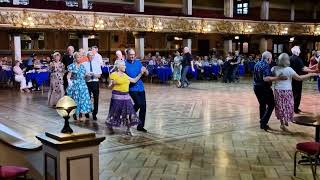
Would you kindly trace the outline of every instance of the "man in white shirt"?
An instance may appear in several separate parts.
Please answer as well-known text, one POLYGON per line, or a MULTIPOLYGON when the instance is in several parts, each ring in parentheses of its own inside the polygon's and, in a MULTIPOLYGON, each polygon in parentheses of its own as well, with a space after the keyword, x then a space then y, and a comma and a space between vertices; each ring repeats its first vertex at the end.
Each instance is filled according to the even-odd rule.
POLYGON ((96 61, 100 63, 100 66, 103 66, 103 61, 102 57, 98 52, 98 47, 96 46, 92 46, 91 50, 94 56, 93 57, 93 61, 96 61))
MULTIPOLYGON (((95 56, 94 56, 93 52, 88 52, 88 57, 89 61, 83 63, 84 66, 86 70, 86 81, 90 96, 93 94, 94 102, 94 108, 92 113, 93 119, 93 120, 97 120, 97 118, 96 116, 98 112, 99 96, 99 79, 102 73, 101 66, 100 62, 94 59, 95 56)), ((86 114, 86 118, 89 118, 89 114, 86 114)))

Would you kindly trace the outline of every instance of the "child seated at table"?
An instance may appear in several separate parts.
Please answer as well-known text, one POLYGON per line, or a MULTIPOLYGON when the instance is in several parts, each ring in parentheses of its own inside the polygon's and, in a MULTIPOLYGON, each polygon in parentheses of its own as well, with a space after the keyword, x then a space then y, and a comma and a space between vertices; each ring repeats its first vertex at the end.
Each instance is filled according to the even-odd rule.
POLYGON ((25 69, 22 70, 20 67, 20 61, 16 61, 15 63, 15 67, 14 65, 13 69, 15 77, 15 81, 20 83, 20 91, 23 92, 30 92, 29 88, 32 88, 32 83, 30 82, 29 81, 27 85, 26 79, 24 75, 25 69))

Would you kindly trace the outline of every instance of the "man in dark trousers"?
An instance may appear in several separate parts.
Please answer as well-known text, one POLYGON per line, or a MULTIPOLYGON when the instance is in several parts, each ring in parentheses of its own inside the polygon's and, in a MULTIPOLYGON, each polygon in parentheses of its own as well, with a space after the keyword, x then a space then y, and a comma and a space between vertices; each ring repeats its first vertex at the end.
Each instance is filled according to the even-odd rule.
MULTIPOLYGON (((67 51, 65 55, 64 55, 62 59, 62 63, 64 64, 65 68, 66 71, 69 70, 66 68, 71 64, 73 63, 74 59, 73 55, 74 53, 74 48, 73 46, 69 46, 67 49, 67 51)), ((68 72, 66 72, 65 72, 63 79, 64 81, 64 87, 65 91, 68 85, 67 76, 68 72)))
MULTIPOLYGON (((317 65, 313 66, 314 67, 309 68, 304 65, 303 61, 299 56, 301 51, 299 46, 295 46, 291 49, 292 55, 290 58, 290 67, 299 75, 301 75, 305 73, 310 73, 317 72, 317 65)), ((302 90, 302 82, 304 81, 297 81, 293 79, 292 80, 292 88, 294 99, 294 112, 298 114, 302 112, 301 111, 299 108, 301 100, 302 90)))
POLYGON ((183 50, 183 57, 181 65, 182 63, 182 70, 181 74, 182 72, 181 79, 181 87, 184 88, 189 86, 190 84, 190 83, 187 78, 187 75, 190 68, 190 66, 193 72, 195 71, 194 66, 193 60, 190 49, 187 47, 186 46, 183 50))
POLYGON ((254 71, 253 78, 254 91, 259 103, 260 119, 260 128, 266 131, 271 130, 271 129, 268 125, 269 120, 275 106, 274 99, 273 91, 271 87, 272 85, 272 81, 285 80, 288 78, 286 77, 272 77, 271 69, 270 65, 272 62, 272 55, 270 52, 266 51, 262 54, 262 59, 256 63, 254 67, 254 71))
MULTIPOLYGON (((84 62, 83 65, 85 67, 86 71, 86 82, 90 96, 93 95, 94 104, 94 108, 92 114, 93 120, 97 120, 98 107, 99 101, 99 79, 102 73, 100 61, 96 60, 93 59, 94 55, 92 52, 88 52, 88 57, 89 61, 84 62)), ((85 114, 86 118, 89 118, 89 114, 85 114)))
MULTIPOLYGON (((145 123, 146 111, 146 99, 144 85, 142 80, 141 79, 135 83, 131 83, 129 89, 129 93, 131 97, 134 102, 134 105, 135 111, 139 111, 139 118, 141 122, 142 123, 137 126, 137 130, 143 132, 147 132, 147 131, 144 127, 145 123)), ((140 60, 136 58, 135 52, 132 48, 125 52, 127 52, 126 69, 126 73, 129 77, 134 78, 140 74, 142 69, 143 68, 144 68, 140 60)), ((147 76, 148 75, 148 71, 146 69, 145 75, 147 76)))

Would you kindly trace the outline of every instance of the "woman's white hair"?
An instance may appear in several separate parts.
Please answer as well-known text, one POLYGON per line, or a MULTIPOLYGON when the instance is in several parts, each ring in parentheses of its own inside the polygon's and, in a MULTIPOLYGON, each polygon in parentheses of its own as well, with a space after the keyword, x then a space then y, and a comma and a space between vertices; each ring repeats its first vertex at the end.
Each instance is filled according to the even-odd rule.
POLYGON ((287 53, 283 53, 279 55, 277 65, 281 67, 286 67, 290 66, 290 63, 285 63, 289 61, 290 62, 289 60, 290 58, 288 54, 287 53))
POLYGON ((301 51, 300 52, 300 47, 298 46, 293 46, 295 47, 291 48, 291 51, 293 55, 299 56, 301 51))
POLYGON ((267 59, 272 58, 272 56, 271 52, 267 51, 265 51, 262 55, 262 59, 267 60, 267 59))
POLYGON ((118 71, 118 70, 120 66, 121 65, 125 65, 125 61, 123 60, 116 60, 113 67, 110 71, 111 72, 113 72, 118 71))

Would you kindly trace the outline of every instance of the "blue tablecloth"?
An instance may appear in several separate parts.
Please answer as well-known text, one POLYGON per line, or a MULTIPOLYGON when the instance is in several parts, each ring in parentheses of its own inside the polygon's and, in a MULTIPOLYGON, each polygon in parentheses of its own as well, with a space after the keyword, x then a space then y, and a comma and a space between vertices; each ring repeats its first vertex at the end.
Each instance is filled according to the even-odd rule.
POLYGON ((14 76, 14 74, 12 70, 5 70, 6 74, 8 78, 8 79, 13 80, 14 76))
POLYGON ((102 69, 102 73, 109 73, 109 67, 105 67, 107 66, 100 68, 102 69))
POLYGON ((213 65, 212 67, 213 73, 214 75, 218 75, 220 72, 220 66, 218 65, 213 65))
POLYGON ((254 70, 255 62, 249 62, 248 64, 248 68, 250 72, 253 72, 254 70))
POLYGON ((204 77, 210 77, 210 76, 213 72, 213 68, 210 66, 205 66, 203 67, 204 73, 204 77))
POLYGON ((196 79, 198 74, 198 71, 196 67, 194 69, 196 70, 194 71, 193 72, 191 66, 188 71, 188 74, 191 74, 193 77, 194 78, 196 79))
POLYGON ((27 83, 30 81, 35 80, 38 86, 40 86, 47 82, 49 82, 49 72, 33 72, 31 73, 26 73, 26 79, 27 83))
POLYGON ((245 68, 243 64, 240 64, 238 70, 239 76, 244 76, 245 72, 245 68))
POLYGON ((167 67, 157 67, 159 68, 155 68, 155 71, 159 79, 164 82, 169 80, 169 78, 172 74, 172 72, 171 68, 167 67))

